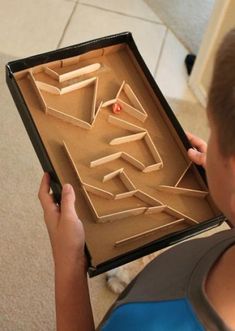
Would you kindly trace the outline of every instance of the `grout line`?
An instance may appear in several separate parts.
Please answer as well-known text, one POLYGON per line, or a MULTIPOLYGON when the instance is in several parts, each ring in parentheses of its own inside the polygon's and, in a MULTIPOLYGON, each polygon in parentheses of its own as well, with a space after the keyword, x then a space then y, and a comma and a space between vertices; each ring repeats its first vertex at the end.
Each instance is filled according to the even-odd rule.
POLYGON ((62 34, 59 41, 57 45, 57 49, 60 48, 62 42, 66 32, 73 16, 75 12, 78 5, 78 1, 77 0, 74 4, 74 6, 72 11, 66 24, 62 34))
POLYGON ((163 25, 164 27, 164 24, 160 22, 155 21, 150 19, 145 19, 141 17, 133 15, 126 14, 118 11, 108 9, 104 8, 94 5, 82 3, 80 3, 80 5, 88 7, 90 7, 94 8, 108 12, 113 13, 127 17, 129 17, 141 20, 143 21, 152 23, 158 25, 163 25))
POLYGON ((163 51, 166 41, 166 40, 168 33, 169 30, 166 26, 166 29, 163 39, 161 47, 157 61, 156 66, 154 72, 154 77, 156 80, 157 76, 157 73, 160 63, 162 56, 163 51))
POLYGON ((193 53, 192 51, 185 43, 180 37, 178 34, 176 34, 174 30, 166 23, 162 23, 162 25, 164 25, 175 37, 179 42, 188 52, 189 53, 193 53))

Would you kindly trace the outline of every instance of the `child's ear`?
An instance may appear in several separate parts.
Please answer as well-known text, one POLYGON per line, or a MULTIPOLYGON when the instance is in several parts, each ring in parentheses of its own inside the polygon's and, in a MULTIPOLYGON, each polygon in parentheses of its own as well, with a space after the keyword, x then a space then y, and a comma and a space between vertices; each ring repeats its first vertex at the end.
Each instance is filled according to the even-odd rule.
POLYGON ((230 201, 230 206, 232 219, 235 219, 235 191, 234 191, 231 196, 230 201))
POLYGON ((232 173, 233 176, 234 174, 234 180, 235 178, 235 155, 233 155, 229 157, 229 161, 232 173))
POLYGON ((235 220, 235 155, 234 155, 230 157, 230 165, 232 177, 231 179, 233 187, 232 188, 232 192, 230 200, 230 206, 233 220, 234 218, 235 220))

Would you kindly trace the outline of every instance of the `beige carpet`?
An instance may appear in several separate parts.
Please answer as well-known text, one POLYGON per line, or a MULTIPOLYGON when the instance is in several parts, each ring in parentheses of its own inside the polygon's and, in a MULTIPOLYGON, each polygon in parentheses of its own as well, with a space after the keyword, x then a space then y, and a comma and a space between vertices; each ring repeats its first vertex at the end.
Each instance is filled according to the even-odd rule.
MULTIPOLYGON (((1 102, 0 159, 0 222, 1 226, 0 237, 0 329, 6 331, 50 331, 55 329, 53 267, 49 242, 37 196, 37 191, 42 174, 42 170, 5 83, 4 65, 11 59, 7 56, 0 53, 0 98, 1 102)), ((196 104, 187 104, 174 100, 170 101, 184 127, 207 138, 207 131, 205 124, 205 114, 203 109, 196 104)), ((116 296, 106 289, 104 275, 90 279, 91 297, 96 323, 98 323, 114 300, 116 296)))
POLYGON ((206 28, 212 12, 215 0, 196 0, 198 1, 190 0, 185 1, 179 0, 173 0, 169 1, 163 0, 144 0, 150 7, 160 18, 164 23, 167 26, 173 31, 177 37, 189 50, 197 55, 203 35, 206 28))

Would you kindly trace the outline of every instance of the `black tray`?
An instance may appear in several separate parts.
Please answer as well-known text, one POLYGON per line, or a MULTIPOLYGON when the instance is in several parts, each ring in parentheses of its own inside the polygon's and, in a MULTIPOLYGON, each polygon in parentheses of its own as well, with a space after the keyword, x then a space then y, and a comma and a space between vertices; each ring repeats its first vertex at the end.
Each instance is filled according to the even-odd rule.
MULTIPOLYGON (((136 46, 132 36, 128 31, 124 33, 113 35, 57 50, 23 59, 10 62, 6 65, 6 80, 15 103, 41 164, 44 171, 50 173, 51 179, 51 185, 56 201, 60 203, 61 191, 61 184, 50 159, 22 94, 17 84, 14 73, 32 67, 60 59, 64 59, 79 55, 94 50, 105 47, 122 43, 126 43, 133 53, 138 63, 149 83, 153 91, 157 97, 167 116, 173 125, 177 133, 185 148, 188 149, 190 145, 184 132, 177 120, 173 112, 166 101, 142 58, 136 46)), ((148 244, 111 259, 103 263, 96 265, 92 265, 92 260, 89 251, 89 247, 85 247, 88 258, 89 266, 88 272, 91 277, 153 252, 183 240, 220 224, 224 221, 224 215, 219 216, 203 222, 188 229, 165 236, 148 244)), ((200 174, 204 181, 206 181, 203 168, 197 167, 200 174)))

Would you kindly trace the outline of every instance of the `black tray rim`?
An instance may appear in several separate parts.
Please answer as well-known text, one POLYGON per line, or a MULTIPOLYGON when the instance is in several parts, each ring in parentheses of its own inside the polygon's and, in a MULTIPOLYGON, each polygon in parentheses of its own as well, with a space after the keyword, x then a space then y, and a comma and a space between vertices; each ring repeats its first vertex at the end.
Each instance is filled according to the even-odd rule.
MULTIPOLYGON (((51 186, 56 202, 60 204, 62 186, 40 136, 37 128, 35 124, 21 92, 14 77, 14 73, 42 64, 79 55, 98 49, 123 43, 127 44, 133 53, 140 67, 143 71, 153 91, 158 98, 162 107, 177 133, 186 150, 191 147, 186 135, 175 115, 159 88, 143 59, 136 45, 131 32, 124 32, 115 34, 51 51, 17 60, 11 61, 6 64, 6 81, 22 120, 44 171, 49 173, 51 177, 51 186)), ((96 266, 92 265, 92 257, 87 246, 84 246, 88 260, 88 275, 92 277, 114 268, 161 249, 172 245, 219 225, 226 220, 222 214, 212 219, 206 220, 199 224, 194 226, 189 229, 178 231, 155 240, 139 248, 132 250, 127 253, 118 256, 96 266)), ((204 168, 196 166, 203 180, 207 184, 204 168)))

